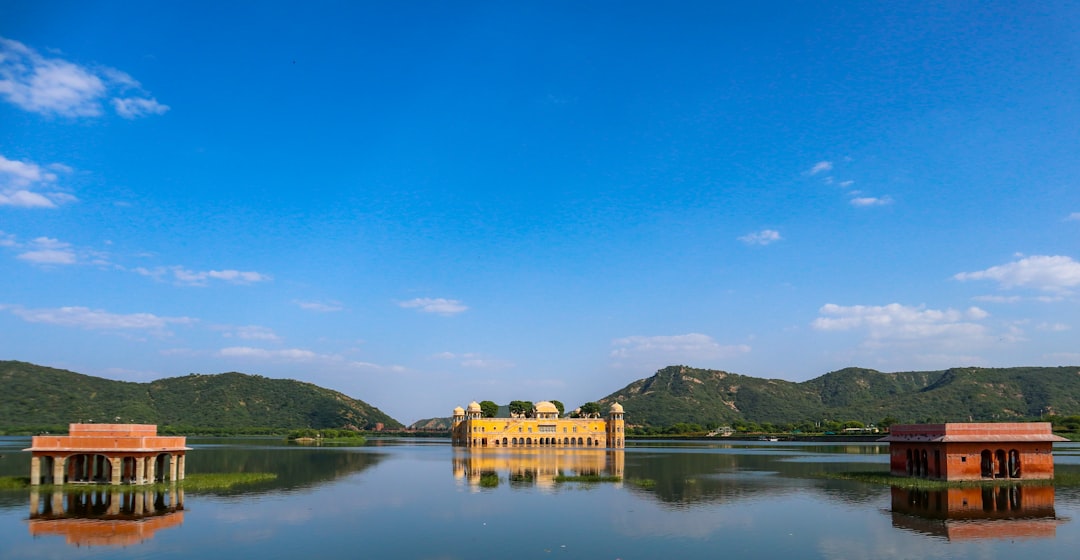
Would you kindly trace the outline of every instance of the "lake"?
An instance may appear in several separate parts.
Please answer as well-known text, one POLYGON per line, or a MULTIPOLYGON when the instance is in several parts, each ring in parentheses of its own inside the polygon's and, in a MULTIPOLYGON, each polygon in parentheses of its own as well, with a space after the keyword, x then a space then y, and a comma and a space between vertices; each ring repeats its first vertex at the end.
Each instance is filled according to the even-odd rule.
MULTIPOLYGON (((281 558, 310 557, 454 559, 494 558, 635 559, 670 558, 1049 558, 1072 557, 1080 547, 1080 488, 960 489, 947 492, 909 492, 855 482, 820 478, 822 472, 887 470, 888 446, 877 444, 833 444, 782 442, 630 442, 624 451, 592 450, 571 451, 510 449, 475 451, 451 447, 447 439, 375 440, 363 447, 301 447, 270 439, 189 439, 187 473, 230 472, 273 472, 278 478, 224 491, 82 495, 0 491, 0 558, 281 558), (555 481, 557 476, 619 476, 620 482, 555 481)), ((28 438, 0 438, 0 476, 26 476, 29 469, 28 438)), ((1055 469, 1080 472, 1080 445, 1055 444, 1055 469)))

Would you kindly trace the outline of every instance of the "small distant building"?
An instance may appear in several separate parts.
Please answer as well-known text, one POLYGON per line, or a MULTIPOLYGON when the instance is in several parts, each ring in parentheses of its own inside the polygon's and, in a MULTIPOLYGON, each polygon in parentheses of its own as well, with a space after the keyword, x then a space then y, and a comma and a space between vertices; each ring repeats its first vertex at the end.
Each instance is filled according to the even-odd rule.
POLYGON ((1052 442, 1068 440, 1052 433, 1050 423, 1034 423, 964 423, 892 425, 889 436, 877 440, 890 443, 890 470, 893 475, 918 477, 952 481, 969 481, 989 479, 1051 479, 1054 475, 1052 442))
POLYGON ((157 425, 131 424, 70 424, 67 436, 43 435, 32 437, 32 447, 24 450, 32 452, 30 485, 83 483, 92 484, 151 484, 157 482, 175 482, 184 479, 186 448, 186 436, 157 436, 157 425))
POLYGON ((458 407, 454 408, 451 432, 453 445, 473 447, 529 447, 536 446, 624 448, 624 408, 618 403, 611 404, 608 419, 594 418, 560 418, 557 407, 552 402, 542 401, 534 405, 533 417, 484 418, 480 405, 474 401, 465 409, 458 407))

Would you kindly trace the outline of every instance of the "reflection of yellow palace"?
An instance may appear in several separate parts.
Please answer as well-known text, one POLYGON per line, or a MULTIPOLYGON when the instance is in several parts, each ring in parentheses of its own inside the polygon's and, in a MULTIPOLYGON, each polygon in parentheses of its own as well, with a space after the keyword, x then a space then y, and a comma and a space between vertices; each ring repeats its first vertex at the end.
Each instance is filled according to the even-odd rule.
POLYGON ((617 403, 612 404, 607 419, 597 418, 560 418, 558 409, 551 402, 543 401, 535 405, 532 417, 484 418, 480 405, 474 401, 465 409, 456 406, 453 413, 452 434, 452 444, 473 447, 531 447, 536 446, 624 448, 624 412, 622 406, 617 403))
POLYGON ((567 448, 509 448, 501 450, 479 448, 472 450, 455 450, 453 461, 454 478, 464 480, 474 486, 482 486, 482 477, 487 474, 505 474, 512 480, 527 480, 539 487, 554 487, 556 477, 561 475, 572 476, 613 476, 622 479, 625 466, 624 450, 567 448))

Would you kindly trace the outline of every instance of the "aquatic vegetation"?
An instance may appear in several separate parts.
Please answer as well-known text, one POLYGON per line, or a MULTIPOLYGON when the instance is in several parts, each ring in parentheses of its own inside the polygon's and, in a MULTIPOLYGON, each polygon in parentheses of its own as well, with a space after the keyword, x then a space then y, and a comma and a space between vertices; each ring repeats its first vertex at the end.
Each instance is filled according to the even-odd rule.
POLYGON ((1066 472, 1058 472, 1053 479, 1033 480, 1003 479, 993 479, 969 481, 946 481, 893 475, 887 472, 877 471, 854 471, 850 472, 841 472, 819 473, 817 477, 838 480, 850 480, 864 483, 890 486, 907 489, 939 490, 954 488, 1009 485, 1070 487, 1080 487, 1080 473, 1066 472))

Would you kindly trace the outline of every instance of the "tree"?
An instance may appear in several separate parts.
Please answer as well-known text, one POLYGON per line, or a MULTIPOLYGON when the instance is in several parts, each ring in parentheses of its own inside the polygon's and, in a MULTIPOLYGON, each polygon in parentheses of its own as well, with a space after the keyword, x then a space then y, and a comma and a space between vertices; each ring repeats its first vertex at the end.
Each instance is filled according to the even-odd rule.
POLYGON ((479 402, 483 417, 487 418, 491 418, 495 417, 498 411, 499 406, 494 402, 489 400, 485 400, 479 402))
POLYGON ((532 416, 534 407, 533 403, 529 401, 514 400, 509 403, 508 407, 511 414, 529 417, 532 416))
POLYGON ((556 407, 559 412, 559 417, 563 416, 565 412, 565 408, 563 403, 561 401, 555 400, 551 400, 550 402, 556 407))
POLYGON ((580 414, 584 417, 599 417, 600 413, 600 407, 598 403, 594 402, 587 402, 580 407, 580 414))

